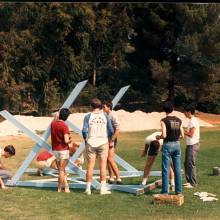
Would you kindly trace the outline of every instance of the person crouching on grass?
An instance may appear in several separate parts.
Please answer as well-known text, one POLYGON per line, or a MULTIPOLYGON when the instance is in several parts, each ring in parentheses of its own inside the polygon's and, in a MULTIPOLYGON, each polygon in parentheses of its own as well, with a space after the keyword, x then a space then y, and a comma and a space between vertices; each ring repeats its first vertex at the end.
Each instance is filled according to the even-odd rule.
MULTIPOLYGON (((145 138, 144 144, 145 144, 144 150, 142 154, 143 157, 147 156, 146 165, 145 163, 144 172, 142 183, 142 185, 146 185, 149 175, 155 160, 163 144, 163 139, 160 139, 161 133, 162 132, 155 132, 145 138)), ((174 179, 173 164, 171 159, 170 174, 170 190, 173 191, 175 186, 174 179)))
POLYGON ((1 160, 1 157, 8 158, 9 158, 15 155, 16 152, 14 146, 12 145, 8 145, 3 148, 5 149, 1 149, 0 147, 0 186, 2 190, 6 190, 8 188, 5 185, 6 181, 12 177, 12 173, 4 166, 1 160))
POLYGON ((65 122, 70 114, 70 110, 66 108, 62 108, 59 112, 59 116, 58 120, 54 120, 51 124, 51 135, 52 149, 53 153, 56 158, 58 168, 59 172, 58 185, 58 192, 61 192, 64 184, 64 190, 67 194, 68 193, 70 192, 69 187, 67 181, 65 181, 67 178, 65 167, 67 166, 69 159, 69 146, 71 143, 71 141, 69 133, 69 129, 65 122))

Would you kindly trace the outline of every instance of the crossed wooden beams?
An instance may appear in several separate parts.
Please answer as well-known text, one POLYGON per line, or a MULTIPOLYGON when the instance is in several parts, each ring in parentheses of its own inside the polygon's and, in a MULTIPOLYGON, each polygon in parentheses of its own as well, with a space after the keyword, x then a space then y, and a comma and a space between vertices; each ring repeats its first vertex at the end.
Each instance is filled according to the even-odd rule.
MULTIPOLYGON (((12 186, 20 186, 43 187, 57 187, 57 179, 50 179, 32 180, 20 181, 21 176, 28 171, 28 167, 41 149, 43 147, 50 151, 51 151, 51 146, 47 142, 50 135, 50 124, 41 137, 37 135, 18 121, 7 111, 3 110, 0 113, 4 118, 8 120, 27 135, 36 143, 34 147, 23 162, 15 174, 12 179, 7 182, 7 185, 12 186)), ((67 171, 72 174, 78 174, 77 177, 68 178, 70 181, 69 188, 85 188, 86 171, 81 169, 74 164, 75 161, 84 150, 86 145, 83 142, 71 158, 67 167, 67 171)), ((121 177, 133 177, 142 176, 143 172, 138 170, 117 155, 115 153, 115 161, 126 170, 120 172, 121 177)), ((140 185, 118 185, 112 184, 107 187, 111 189, 128 192, 136 194, 142 194, 146 188, 140 185)), ((69 96, 64 103, 61 108, 70 108, 70 107, 86 84, 88 80, 84 80, 86 81, 79 82, 76 86, 72 91, 69 96)), ((130 86, 122 87, 112 101, 114 108, 130 86)), ((92 187, 96 189, 100 189, 100 183, 95 175, 99 175, 99 170, 94 170, 94 177, 92 183, 92 187)), ((76 133, 82 136, 82 131, 76 126, 71 122, 67 120, 66 122, 71 129, 76 133)), ((152 176, 161 176, 161 172, 157 171, 153 171, 149 174, 152 176)), ((58 176, 51 169, 49 173, 52 176, 58 176)))

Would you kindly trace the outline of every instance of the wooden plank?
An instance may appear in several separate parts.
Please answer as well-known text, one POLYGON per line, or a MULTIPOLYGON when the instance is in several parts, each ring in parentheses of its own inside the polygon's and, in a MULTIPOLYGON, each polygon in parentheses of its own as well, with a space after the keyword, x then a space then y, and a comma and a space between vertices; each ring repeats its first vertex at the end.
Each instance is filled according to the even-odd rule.
POLYGON ((184 196, 182 194, 178 195, 172 195, 160 194, 157 194, 153 195, 153 203, 156 204, 174 205, 180 206, 184 204, 184 196))

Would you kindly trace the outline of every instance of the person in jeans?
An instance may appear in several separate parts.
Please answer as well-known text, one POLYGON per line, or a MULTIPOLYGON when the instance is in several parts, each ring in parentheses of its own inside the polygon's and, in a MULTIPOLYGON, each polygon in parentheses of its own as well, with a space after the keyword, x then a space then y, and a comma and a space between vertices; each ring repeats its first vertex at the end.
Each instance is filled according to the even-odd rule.
POLYGON ((114 141, 113 143, 112 138, 114 131, 110 120, 106 113, 103 112, 102 105, 101 101, 97 98, 93 98, 91 102, 92 112, 87 114, 84 118, 83 125, 82 133, 85 143, 85 152, 87 159, 86 186, 85 194, 90 195, 91 193, 91 185, 96 158, 99 157, 100 180, 101 184, 100 193, 102 195, 107 194, 111 194, 111 192, 107 190, 106 183, 106 169, 107 161, 109 146, 112 147, 114 146, 114 141))
POLYGON ((195 110, 194 106, 190 105, 186 106, 185 105, 184 112, 185 116, 189 119, 187 130, 185 131, 186 141, 185 161, 184 163, 185 173, 185 177, 187 182, 188 183, 184 184, 184 188, 192 188, 197 186, 196 171, 196 160, 197 156, 200 146, 200 130, 199 123, 197 119, 194 115, 195 114, 195 110))
POLYGON ((162 135, 159 137, 165 140, 164 141, 162 148, 162 189, 161 194, 168 194, 169 177, 170 169, 170 160, 172 159, 173 163, 175 179, 175 193, 177 194, 181 194, 182 192, 182 187, 181 166, 181 154, 179 138, 184 136, 184 131, 182 127, 182 121, 177 117, 173 115, 173 105, 170 101, 166 101, 164 104, 163 108, 166 114, 166 117, 161 120, 162 135))

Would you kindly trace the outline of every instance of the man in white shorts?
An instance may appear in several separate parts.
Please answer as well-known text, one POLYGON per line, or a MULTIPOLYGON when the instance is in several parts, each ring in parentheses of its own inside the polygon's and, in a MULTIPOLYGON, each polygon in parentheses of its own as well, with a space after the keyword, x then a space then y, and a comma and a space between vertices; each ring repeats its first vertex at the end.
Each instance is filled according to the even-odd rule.
POLYGON ((56 158, 59 172, 58 185, 58 192, 62 192, 63 184, 64 186, 64 190, 67 194, 68 193, 70 192, 69 187, 67 183, 67 181, 65 181, 66 177, 66 175, 65 168, 68 163, 69 157, 69 145, 71 142, 69 133, 69 129, 65 122, 67 119, 70 113, 69 109, 65 108, 62 108, 59 113, 59 118, 58 120, 54 120, 51 124, 51 137, 52 149, 53 153, 56 158))

